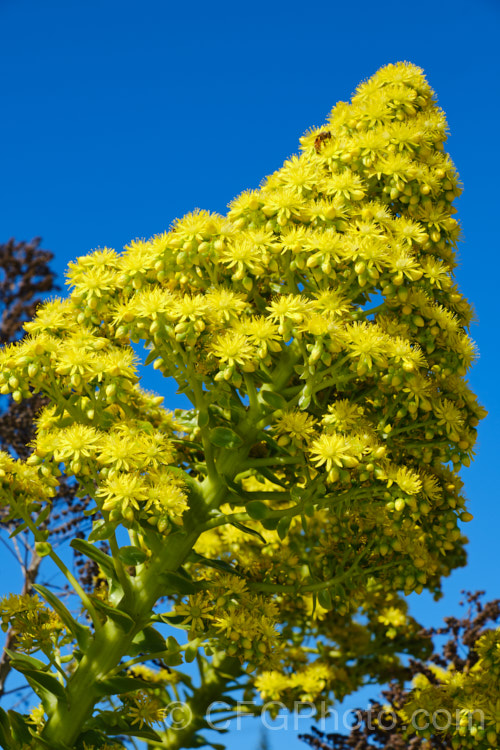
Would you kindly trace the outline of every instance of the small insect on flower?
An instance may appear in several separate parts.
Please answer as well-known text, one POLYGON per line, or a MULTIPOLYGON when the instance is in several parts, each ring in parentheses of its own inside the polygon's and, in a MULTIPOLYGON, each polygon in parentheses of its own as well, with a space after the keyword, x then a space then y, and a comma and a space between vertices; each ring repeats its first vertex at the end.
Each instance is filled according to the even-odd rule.
POLYGON ((331 132, 329 131, 324 131, 319 134, 316 138, 314 142, 314 147, 316 152, 319 153, 324 142, 332 138, 331 132))

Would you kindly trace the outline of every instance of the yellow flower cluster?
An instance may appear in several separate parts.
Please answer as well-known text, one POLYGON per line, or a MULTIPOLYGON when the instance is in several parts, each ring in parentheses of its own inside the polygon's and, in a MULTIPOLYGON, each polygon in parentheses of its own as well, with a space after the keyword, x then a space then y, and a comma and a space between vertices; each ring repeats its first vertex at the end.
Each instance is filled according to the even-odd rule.
MULTIPOLYGON (((48 302, 27 327, 30 337, 2 353, 0 391, 12 393, 16 401, 38 389, 58 398, 58 414, 91 424, 103 410, 110 422, 122 417, 126 405, 137 396, 135 358, 129 343, 143 340, 151 350, 148 360, 165 375, 173 375, 186 390, 195 381, 209 389, 246 388, 249 374, 257 388, 275 378, 289 349, 296 362, 287 382, 289 410, 269 418, 281 447, 304 453, 312 469, 324 471, 329 484, 382 480, 387 471, 381 460, 412 467, 415 483, 422 466, 444 490, 440 467, 451 460, 457 468, 470 460, 477 423, 484 413, 463 381, 457 393, 456 382, 474 359, 474 346, 465 331, 473 313, 453 282, 454 250, 459 232, 451 201, 461 192, 454 167, 443 149, 447 124, 421 71, 408 63, 387 67, 360 86, 350 105, 336 105, 327 125, 302 137, 302 153, 290 159, 259 188, 233 200, 227 218, 199 210, 177 221, 171 231, 147 241, 133 241, 122 256, 109 249, 99 250, 69 265, 68 280, 73 289, 70 299, 48 302), (351 431, 352 421, 327 419, 324 433, 314 429, 324 409, 357 408, 359 395, 369 391, 363 403, 364 430, 351 431)), ((99 492, 107 507, 130 519, 148 494, 144 477, 110 475, 99 492)), ((127 468, 127 440, 110 450, 110 474, 127 468)), ((53 453, 78 471, 82 462, 70 442, 53 453)))
POLYGON ((111 521, 131 523, 142 518, 162 532, 169 528, 170 521, 179 522, 187 506, 187 497, 181 480, 169 471, 169 465, 173 462, 175 453, 168 433, 163 430, 155 430, 141 420, 129 418, 110 423, 110 429, 104 430, 77 422, 60 428, 61 420, 56 417, 53 407, 49 407, 40 417, 38 434, 33 446, 35 451, 27 463, 44 475, 60 463, 64 463, 67 473, 73 473, 78 479, 83 489, 90 488, 89 482, 95 483, 92 492, 101 510, 108 514, 111 521))
MULTIPOLYGON (((466 748, 477 750, 493 750, 498 747, 500 735, 500 630, 490 630, 480 637, 474 649, 479 658, 469 672, 458 672, 452 669, 446 670, 432 667, 436 680, 432 684, 426 676, 421 675, 416 678, 410 701, 405 705, 402 715, 405 720, 415 711, 419 711, 422 718, 445 715, 451 720, 445 725, 437 719, 438 726, 431 727, 433 733, 440 735, 444 741, 450 742, 453 749, 466 748)), ((429 727, 424 726, 416 731, 424 737, 429 736, 429 727)))
POLYGON ((387 637, 393 639, 397 634, 399 629, 406 626, 407 620, 406 614, 400 608, 394 607, 389 607, 381 612, 378 618, 379 622, 389 627, 386 633, 387 637))
POLYGON ((56 493, 57 481, 56 475, 58 470, 53 467, 43 467, 39 470, 32 466, 28 465, 24 461, 14 459, 5 452, 0 451, 0 506, 7 509, 5 519, 10 518, 16 519, 20 517, 19 507, 30 509, 33 504, 50 502, 56 493))
POLYGON ((208 643, 213 642, 218 649, 223 649, 229 656, 235 656, 245 663, 248 671, 252 671, 259 665, 279 664, 280 654, 280 640, 276 625, 279 615, 277 604, 249 591, 244 580, 229 574, 216 574, 211 577, 209 590, 202 591, 188 597, 187 601, 175 605, 175 614, 183 617, 182 625, 189 628, 189 636, 191 640, 199 638, 208 643))
POLYGON ((0 617, 2 621, 1 627, 4 632, 12 628, 16 637, 16 649, 22 652, 30 653, 50 648, 64 631, 63 625, 58 616, 41 602, 37 596, 9 594, 0 601, 0 617))
MULTIPOLYGON (((455 248, 460 232, 452 202, 461 193, 458 177, 445 148, 447 123, 421 70, 407 62, 385 67, 359 87, 351 102, 337 104, 325 125, 303 135, 300 150, 255 190, 246 191, 231 203, 226 217, 199 209, 176 221, 168 233, 130 243, 121 254, 104 247, 69 265, 69 297, 46 302, 26 327, 27 337, 0 352, 0 394, 11 394, 16 403, 41 391, 51 403, 40 415, 32 455, 25 464, 0 455, 1 502, 29 504, 32 498, 50 499, 60 471, 76 477, 81 492, 92 496, 108 527, 122 523, 135 533, 165 535, 182 522, 198 553, 247 577, 247 587, 237 577, 207 577, 192 560, 186 564, 206 588, 176 606, 192 639, 200 638, 254 666, 276 668, 274 694, 318 697, 331 681, 328 664, 302 666, 302 689, 285 670, 300 657, 276 649, 277 625, 283 642, 318 634, 322 613, 334 611, 338 623, 362 607, 375 589, 384 591, 386 602, 378 601, 372 629, 402 628, 398 613, 386 603, 395 592, 437 591, 441 577, 464 562, 464 542, 458 523, 469 520, 458 472, 472 457, 477 425, 485 414, 464 378, 476 354, 467 330, 474 314, 454 282, 455 248), (145 364, 174 379, 193 407, 173 419, 161 406, 162 399, 140 389, 138 343, 148 350, 145 364)), ((137 722, 146 721, 146 708, 137 704, 137 722)))
POLYGON ((255 679, 255 686, 264 701, 279 701, 288 706, 293 706, 295 701, 314 703, 319 697, 328 693, 328 689, 334 679, 339 679, 335 669, 330 666, 320 662, 312 662, 292 673, 281 672, 277 670, 271 670, 263 672, 255 679))
POLYGON ((167 710, 162 704, 160 698, 145 691, 139 691, 123 697, 124 704, 122 709, 125 715, 131 719, 132 726, 137 724, 139 729, 145 727, 151 727, 156 723, 161 722, 166 716, 167 710))

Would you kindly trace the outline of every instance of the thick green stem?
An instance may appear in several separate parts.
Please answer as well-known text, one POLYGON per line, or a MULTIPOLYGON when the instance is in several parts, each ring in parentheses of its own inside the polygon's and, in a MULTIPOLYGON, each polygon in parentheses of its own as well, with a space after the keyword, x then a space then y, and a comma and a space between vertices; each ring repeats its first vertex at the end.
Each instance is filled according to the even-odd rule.
POLYGON ((130 591, 129 579, 125 571, 124 567, 119 558, 119 548, 114 532, 108 541, 112 555, 113 555, 114 565, 116 573, 125 595, 129 595, 130 591))
POLYGON ((169 728, 163 735, 161 744, 151 743, 150 747, 165 748, 176 750, 191 746, 193 737, 198 730, 206 727, 206 715, 212 704, 221 699, 228 684, 241 674, 241 664, 236 658, 221 654, 215 654, 211 663, 205 662, 203 666, 203 682, 193 693, 192 697, 185 704, 185 726, 169 728))
MULTIPOLYGON (((95 635, 92 643, 68 682, 67 689, 68 700, 59 702, 57 709, 49 719, 43 733, 43 739, 52 744, 54 748, 72 748, 86 720, 91 716, 94 706, 99 700, 99 681, 107 677, 127 652, 134 637, 149 621, 152 609, 157 600, 165 593, 160 573, 177 570, 191 550, 196 537, 195 534, 188 535, 179 533, 167 538, 163 555, 154 557, 131 583, 133 589, 132 604, 127 611, 134 621, 134 625, 128 632, 124 631, 121 625, 109 618, 105 624, 95 635)), ((121 601, 117 607, 124 606, 121 601)))
MULTIPOLYGON (((209 439, 206 427, 201 429, 201 436, 207 471, 210 478, 214 479, 217 475, 213 454, 213 449, 209 439)), ((206 422, 206 426, 209 426, 209 414, 201 386, 196 379, 192 379, 192 385, 195 402, 195 406, 199 413, 206 422)))
MULTIPOLYGON (((165 545, 155 551, 150 561, 130 583, 130 590, 117 605, 117 609, 123 609, 133 620, 135 624, 127 633, 121 625, 110 618, 95 635, 92 643, 68 682, 67 689, 68 700, 60 702, 57 709, 49 719, 42 735, 55 748, 67 749, 72 747, 99 699, 99 681, 104 679, 115 670, 127 653, 133 638, 149 623, 154 605, 165 592, 161 582, 161 573, 177 570, 190 552, 206 518, 197 517, 197 523, 191 524, 187 518, 185 527, 190 531, 176 533, 167 538, 165 545)), ((245 444, 235 451, 222 451, 214 462, 208 460, 206 465, 212 467, 203 484, 198 487, 202 495, 204 516, 208 509, 218 507, 227 494, 226 479, 231 479, 241 470, 242 464, 247 458, 249 450, 259 431, 258 422, 263 416, 257 392, 251 389, 251 407, 246 417, 239 425, 240 431, 246 438, 245 444)), ((199 707, 208 700, 207 705, 220 694, 221 677, 214 665, 207 681, 196 693, 197 697, 190 728, 169 737, 167 746, 174 748, 180 747, 185 733, 191 737, 202 714, 199 707)), ((276 378, 272 385, 273 390, 280 391, 288 381, 298 354, 287 350, 283 354, 280 369, 275 372, 276 378)), ((212 448, 206 443, 203 448, 210 453, 212 448)), ((248 378, 247 385, 252 386, 248 378)))

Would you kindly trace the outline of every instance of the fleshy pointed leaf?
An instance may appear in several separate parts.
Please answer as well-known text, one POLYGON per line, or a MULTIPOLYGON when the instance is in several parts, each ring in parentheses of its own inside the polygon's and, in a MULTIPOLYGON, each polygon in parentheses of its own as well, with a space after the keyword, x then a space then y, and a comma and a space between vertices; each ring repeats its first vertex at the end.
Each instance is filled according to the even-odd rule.
POLYGON ((137 547, 133 546, 126 546, 119 549, 118 556, 122 563, 126 565, 133 566, 139 565, 143 563, 147 560, 147 555, 145 551, 137 547))
POLYGON ((110 538, 113 534, 116 528, 115 524, 107 523, 102 519, 94 523, 92 532, 88 535, 88 541, 91 542, 102 541, 110 538))
POLYGON ((156 630, 151 626, 147 626, 135 636, 132 642, 133 646, 132 650, 138 653, 161 653, 167 650, 167 644, 164 637, 156 630))
POLYGON ((36 670, 48 670, 51 666, 30 655, 5 648, 4 651, 9 656, 12 665, 19 671, 23 671, 23 669, 36 670))
POLYGON ((18 526, 10 533, 9 538, 13 538, 19 534, 27 529, 27 524, 28 523, 24 522, 18 526))
POLYGON ((291 524, 291 520, 292 520, 291 516, 283 516, 279 521, 277 527, 277 532, 280 539, 283 540, 287 535, 291 524))
POLYGON ((276 517, 272 518, 266 518, 261 520, 260 522, 263 528, 267 530, 272 530, 272 531, 276 530, 280 520, 280 518, 276 517))
POLYGON ((323 589, 318 592, 318 601, 321 606, 327 610, 332 610, 333 604, 331 594, 328 589, 323 589))
POLYGON ((31 735, 25 717, 12 709, 7 712, 11 729, 11 733, 14 740, 14 746, 17 749, 22 746, 23 743, 28 743, 31 739, 31 735))
POLYGON ((257 531, 237 521, 233 521, 231 525, 246 533, 257 537, 265 545, 266 541, 262 535, 257 531))
POLYGON ((76 639, 80 648, 83 653, 87 650, 91 637, 90 629, 77 622, 73 617, 69 611, 57 596, 47 588, 39 584, 34 584, 33 589, 38 593, 49 603, 52 608, 58 615, 66 627, 73 635, 76 639))
POLYGON ((186 648, 184 654, 185 661, 190 664, 195 659, 198 652, 199 644, 198 638, 195 640, 190 642, 186 648))
POLYGON ((45 671, 25 670, 24 673, 27 679, 39 696, 41 690, 48 692, 57 699, 66 700, 66 692, 64 687, 53 674, 45 671))
POLYGON ((207 558, 200 554, 192 551, 188 559, 201 565, 213 568, 232 575, 235 575, 241 578, 245 578, 244 575, 233 567, 226 561, 207 558))
POLYGON ((8 715, 4 709, 0 707, 0 746, 6 750, 14 750, 13 743, 13 739, 11 733, 10 723, 8 715))
POLYGON ((101 612, 119 625, 122 630, 126 633, 130 632, 135 625, 134 620, 125 612, 99 599, 95 599, 93 603, 96 609, 101 612))
POLYGON ((104 552, 85 540, 77 539, 73 539, 70 544, 71 547, 92 560, 97 563, 104 575, 112 580, 116 579, 116 573, 112 558, 105 554, 104 552))
POLYGON ((268 506, 263 502, 258 500, 254 500, 246 505, 246 510, 248 514, 252 519, 259 520, 266 518, 269 512, 268 506))
POLYGON ((176 653, 181 651, 181 647, 177 641, 174 637, 170 635, 168 637, 166 642, 168 651, 172 653, 176 653))
POLYGON ((176 593, 184 595, 195 594, 199 589, 195 582, 188 578, 186 574, 171 571, 171 572, 162 573, 161 578, 165 585, 165 594, 171 594, 176 593))
POLYGON ((179 666, 183 663, 183 659, 181 653, 171 653, 173 654, 166 653, 161 656, 161 660, 166 666, 170 667, 174 667, 179 666))
POLYGON ((131 677, 118 676, 100 680, 97 684, 97 689, 100 695, 117 695, 144 690, 145 684, 144 680, 131 677))
POLYGON ((40 699, 46 713, 50 716, 61 701, 67 701, 67 696, 64 687, 52 673, 45 671, 23 669, 24 676, 29 685, 40 699))
POLYGON ((276 410, 281 409, 287 409, 287 402, 285 398, 280 394, 273 391, 262 388, 260 392, 260 396, 265 402, 267 404, 276 410))
POLYGON ((218 447, 229 449, 232 448, 237 448, 243 444, 243 440, 239 435, 229 428, 220 426, 212 429, 209 434, 209 439, 212 444, 218 447))

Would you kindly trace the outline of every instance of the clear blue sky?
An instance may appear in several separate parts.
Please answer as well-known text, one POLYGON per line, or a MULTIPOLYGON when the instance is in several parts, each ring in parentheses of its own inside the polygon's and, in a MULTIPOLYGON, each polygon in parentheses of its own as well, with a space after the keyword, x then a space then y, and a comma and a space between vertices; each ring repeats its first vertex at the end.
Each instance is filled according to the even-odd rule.
MULTIPOLYGON (((452 135, 447 144, 466 188, 457 206, 464 233, 457 280, 476 308, 479 321, 472 332, 482 352, 470 382, 491 414, 481 427, 477 461, 464 475, 474 521, 466 527, 470 540, 468 569, 455 572, 445 584, 446 599, 436 605, 424 596, 412 598, 413 613, 428 625, 456 609, 460 588, 485 588, 490 597, 499 596, 499 511, 497 437, 500 433, 497 373, 500 366, 496 278, 498 243, 498 153, 500 4, 495 0, 420 0, 416 3, 360 0, 355 2, 316 1, 191 2, 184 5, 162 0, 0 0, 0 50, 2 115, 0 121, 2 192, 0 204, 0 241, 42 236, 44 246, 55 253, 55 265, 61 276, 68 261, 100 245, 120 248, 134 237, 149 237, 168 228, 173 219, 197 207, 223 212, 229 200, 244 189, 255 186, 297 149, 298 138, 309 126, 321 124, 336 101, 348 99, 358 83, 386 63, 407 60, 423 67, 447 115, 452 135)), ((282 732, 273 732, 270 742, 278 748, 282 732)), ((247 747, 255 746, 256 732, 248 734, 247 747)))

